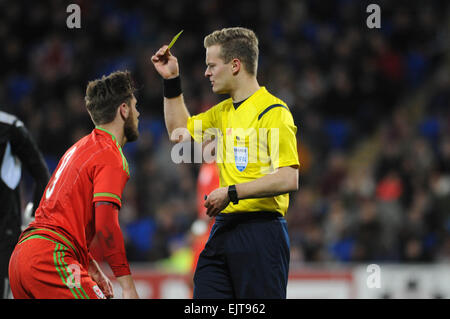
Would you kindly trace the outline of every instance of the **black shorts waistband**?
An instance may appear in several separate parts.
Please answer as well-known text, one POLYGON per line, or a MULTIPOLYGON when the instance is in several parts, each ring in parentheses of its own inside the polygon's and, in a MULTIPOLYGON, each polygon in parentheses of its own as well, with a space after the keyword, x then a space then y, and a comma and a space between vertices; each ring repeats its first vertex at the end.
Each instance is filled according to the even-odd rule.
POLYGON ((231 221, 242 222, 246 221, 263 219, 266 220, 281 219, 279 218, 284 219, 284 218, 281 214, 277 212, 262 211, 259 211, 255 212, 251 212, 229 213, 221 213, 216 216, 216 221, 231 221))

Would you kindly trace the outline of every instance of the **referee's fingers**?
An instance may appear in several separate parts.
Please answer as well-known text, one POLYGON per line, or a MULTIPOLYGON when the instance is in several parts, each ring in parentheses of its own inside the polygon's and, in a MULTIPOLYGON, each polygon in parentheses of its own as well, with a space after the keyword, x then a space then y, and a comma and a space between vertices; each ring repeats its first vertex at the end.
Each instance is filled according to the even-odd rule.
POLYGON ((157 62, 163 57, 166 55, 166 51, 167 45, 165 45, 162 47, 157 51, 155 53, 152 57, 152 61, 157 62))
POLYGON ((215 208, 211 211, 210 217, 215 217, 220 211, 219 209, 215 208))
POLYGON ((166 50, 168 46, 166 45, 165 45, 158 50, 156 55, 161 56, 167 55, 165 54, 167 53, 166 50))
POLYGON ((155 55, 154 54, 151 58, 152 62, 156 62, 155 63, 159 61, 159 58, 155 55))

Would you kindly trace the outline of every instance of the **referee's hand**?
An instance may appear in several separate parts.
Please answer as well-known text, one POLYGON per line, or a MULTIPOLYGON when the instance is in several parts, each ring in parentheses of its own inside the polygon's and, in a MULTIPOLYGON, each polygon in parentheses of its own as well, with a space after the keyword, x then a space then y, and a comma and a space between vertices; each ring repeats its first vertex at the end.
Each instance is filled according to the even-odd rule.
POLYGON ((170 79, 179 76, 179 67, 178 62, 176 57, 171 54, 170 50, 167 50, 168 45, 164 45, 150 58, 155 68, 160 75, 165 79, 170 79))
POLYGON ((214 217, 227 207, 230 202, 230 200, 228 194, 228 187, 220 187, 222 188, 218 188, 213 191, 208 195, 204 205, 207 209, 206 214, 210 217, 214 217))

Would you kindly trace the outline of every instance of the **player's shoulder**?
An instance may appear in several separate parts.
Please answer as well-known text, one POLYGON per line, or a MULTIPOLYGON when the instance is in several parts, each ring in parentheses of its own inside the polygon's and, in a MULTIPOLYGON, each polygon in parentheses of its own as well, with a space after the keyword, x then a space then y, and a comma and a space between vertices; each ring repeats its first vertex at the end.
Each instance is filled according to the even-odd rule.
POLYGON ((124 154, 120 145, 114 136, 107 132, 109 134, 97 134, 97 136, 102 136, 99 141, 101 151, 97 159, 99 161, 98 165, 110 166, 121 170, 127 175, 130 176, 130 172, 128 162, 124 154))
POLYGON ((117 143, 111 135, 100 134, 94 130, 90 134, 81 139, 77 144, 81 148, 85 148, 90 156, 94 162, 99 162, 111 165, 117 165, 122 164, 121 154, 120 149, 117 143))
POLYGON ((121 164, 122 162, 122 157, 120 147, 116 142, 117 141, 108 141, 106 137, 98 143, 100 148, 103 151, 99 152, 99 157, 103 158, 103 160, 112 163, 117 164, 117 163, 121 164))
POLYGON ((16 116, 12 114, 4 112, 5 111, 0 111, 0 123, 6 125, 12 126, 13 125, 16 127, 20 127, 24 126, 23 122, 16 116))

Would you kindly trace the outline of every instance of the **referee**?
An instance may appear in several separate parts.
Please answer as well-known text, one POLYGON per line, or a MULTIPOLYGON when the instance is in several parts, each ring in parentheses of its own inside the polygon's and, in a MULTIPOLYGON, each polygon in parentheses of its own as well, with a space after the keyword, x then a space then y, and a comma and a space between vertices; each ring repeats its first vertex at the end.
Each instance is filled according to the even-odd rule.
POLYGON ((291 113, 286 103, 269 93, 265 87, 259 86, 257 79, 258 41, 254 32, 246 28, 236 27, 216 31, 205 37, 204 44, 206 51, 206 67, 205 76, 209 79, 213 92, 219 94, 227 94, 231 97, 195 116, 190 116, 183 99, 177 58, 168 51, 166 44, 151 57, 155 68, 162 77, 164 84, 164 112, 167 129, 172 142, 184 142, 193 137, 195 141, 201 142, 215 130, 218 139, 217 162, 220 174, 220 187, 208 194, 205 204, 208 216, 216 218, 207 243, 199 258, 194 277, 194 298, 259 298, 286 299, 290 252, 286 221, 284 217, 288 207, 289 193, 298 189, 298 169, 299 165, 296 138, 296 127, 291 113))
POLYGON ((15 116, 5 112, 0 111, 0 152, 1 168, 0 191, 0 201, 2 205, 0 213, 0 298, 7 298, 9 290, 8 279, 8 266, 11 254, 17 242, 22 229, 21 207, 20 190, 19 185, 22 174, 22 165, 26 168, 35 181, 35 185, 33 199, 33 211, 37 208, 44 190, 50 177, 48 169, 43 157, 34 140, 22 122, 15 116))

